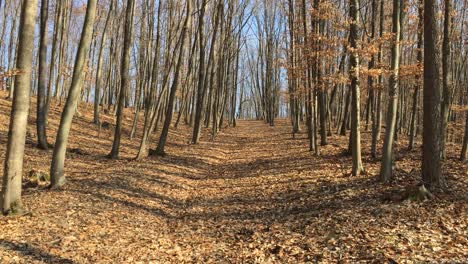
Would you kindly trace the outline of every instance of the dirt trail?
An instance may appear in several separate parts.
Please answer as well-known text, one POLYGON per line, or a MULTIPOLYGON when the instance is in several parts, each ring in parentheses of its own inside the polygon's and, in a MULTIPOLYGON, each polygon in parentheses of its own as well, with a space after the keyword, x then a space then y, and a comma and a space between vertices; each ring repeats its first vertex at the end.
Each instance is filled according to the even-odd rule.
MULTIPOLYGON (((87 155, 68 154, 67 163, 68 184, 63 191, 50 191, 44 188, 25 189, 24 202, 33 215, 20 218, 0 218, 0 262, 47 263, 116 263, 235 262, 335 262, 339 260, 357 261, 414 259, 414 252, 418 252, 421 260, 466 258, 466 219, 462 216, 466 206, 466 199, 455 200, 447 198, 432 204, 389 203, 382 200, 382 193, 397 187, 384 186, 374 180, 379 162, 365 159, 368 174, 358 177, 349 177, 351 159, 342 153, 348 138, 335 136, 330 141, 337 144, 324 147, 320 158, 313 157, 308 151, 304 132, 292 140, 288 121, 280 120, 275 128, 258 121, 238 121, 238 127, 224 130, 211 142, 205 132, 200 145, 187 144, 191 130, 185 127, 170 133, 167 157, 152 157, 142 161, 133 161, 139 142, 123 139, 122 160, 114 161, 104 158, 111 146, 111 137, 97 137, 97 132, 91 123, 92 115, 76 118, 69 148, 81 147, 87 155), (435 228, 431 223, 441 223, 445 228, 435 228)), ((46 154, 32 148, 33 138, 29 138, 25 162, 25 173, 32 169, 47 171, 50 163, 51 151, 46 154)), ((7 111, 1 110, 0 155, 5 153, 7 111)), ((464 165, 452 168, 451 175, 463 175, 464 165)), ((407 167, 415 167, 417 160, 410 155, 407 167)), ((463 188, 454 186, 454 196, 463 193, 463 188)), ((53 118, 50 125, 55 129, 58 122, 53 118)))

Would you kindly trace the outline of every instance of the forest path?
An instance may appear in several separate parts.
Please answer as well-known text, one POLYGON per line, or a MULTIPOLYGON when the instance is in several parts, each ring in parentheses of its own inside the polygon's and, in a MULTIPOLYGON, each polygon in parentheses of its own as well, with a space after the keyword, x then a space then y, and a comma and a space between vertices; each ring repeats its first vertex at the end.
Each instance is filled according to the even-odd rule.
MULTIPOLYGON (((308 153, 299 139, 291 139, 289 124, 285 121, 279 122, 278 126, 272 127, 261 121, 238 121, 238 127, 224 131, 217 137, 215 142, 206 143, 199 147, 194 148, 194 152, 201 152, 201 157, 213 156, 217 157, 209 162, 204 175, 195 183, 190 200, 190 207, 187 213, 191 215, 198 211, 209 211, 213 217, 228 217, 234 219, 254 219, 269 213, 277 213, 284 209, 281 201, 287 202, 285 195, 290 195, 290 191, 296 187, 298 181, 307 182, 299 176, 305 165, 301 160, 308 153), (204 147, 209 147, 205 152, 204 147)), ((310 155, 308 167, 316 165, 310 155)), ((294 198, 288 197, 289 201, 294 198)), ((318 173, 320 168, 316 167, 318 173)))

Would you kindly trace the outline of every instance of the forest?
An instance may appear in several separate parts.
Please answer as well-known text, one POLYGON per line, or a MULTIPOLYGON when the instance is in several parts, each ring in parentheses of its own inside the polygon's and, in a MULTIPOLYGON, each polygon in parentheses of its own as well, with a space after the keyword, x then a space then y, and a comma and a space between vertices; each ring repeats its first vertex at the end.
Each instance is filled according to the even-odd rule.
POLYGON ((466 263, 468 259, 468 1, 459 0, 0 0, 0 163, 0 189, 0 263, 466 263))

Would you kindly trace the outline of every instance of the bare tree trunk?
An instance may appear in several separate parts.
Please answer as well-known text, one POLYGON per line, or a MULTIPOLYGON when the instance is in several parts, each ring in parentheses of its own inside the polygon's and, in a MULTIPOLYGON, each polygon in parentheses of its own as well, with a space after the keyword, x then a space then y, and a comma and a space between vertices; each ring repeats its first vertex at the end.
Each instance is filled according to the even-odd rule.
POLYGON ((101 86, 102 80, 101 82, 102 72, 102 66, 104 55, 104 49, 106 45, 107 35, 107 30, 109 23, 111 15, 113 11, 114 0, 111 0, 110 6, 102 33, 97 68, 95 89, 94 100, 94 118, 93 120, 94 124, 99 125, 100 123, 100 112, 99 107, 101 102, 100 101, 101 96, 100 94, 101 86))
POLYGON ((444 0, 445 4, 444 21, 443 46, 442 44, 442 79, 443 85, 442 104, 441 137, 441 158, 444 159, 446 158, 446 147, 447 133, 449 114, 451 102, 451 85, 450 81, 451 77, 450 62, 451 48, 450 37, 451 39, 452 21, 451 15, 452 11, 452 0, 444 0))
POLYGON ((358 13, 359 7, 359 0, 350 0, 350 17, 352 21, 350 28, 350 46, 352 49, 350 57, 350 72, 352 100, 352 109, 351 113, 352 117, 352 151, 353 163, 352 174, 355 176, 359 175, 363 169, 361 157, 361 149, 360 126, 360 98, 359 75, 359 57, 357 53, 358 45, 357 43, 359 38, 359 17, 358 13))
MULTIPOLYGON (((382 92, 380 89, 377 93, 376 103, 376 107, 372 131, 372 137, 371 154, 373 158, 377 158, 377 147, 381 132, 382 114, 382 92)), ((379 27, 379 37, 382 38, 384 31, 384 19, 385 21, 384 10, 385 0, 381 0, 380 3, 379 27)), ((382 65, 382 59, 383 55, 382 44, 379 45, 378 59, 378 63, 382 65)), ((382 87, 383 83, 383 77, 381 74, 379 77, 379 83, 382 87)))
MULTIPOLYGON (((413 94, 412 111, 410 129, 409 144, 408 149, 411 150, 414 148, 415 141, 417 128, 417 124, 416 120, 418 115, 418 107, 419 101, 418 103, 419 95, 420 77, 419 74, 416 78, 416 85, 415 85, 413 94)), ((423 44, 423 18, 424 20, 423 13, 423 1, 421 0, 419 4, 418 11, 419 20, 418 23, 418 34, 417 32, 418 37, 417 50, 417 61, 418 65, 423 64, 423 52, 422 48, 423 44)))
POLYGON ((152 77, 150 87, 150 91, 145 103, 145 118, 142 138, 141 138, 139 150, 136 159, 141 159, 147 156, 149 147, 148 142, 154 127, 154 123, 159 110, 154 107, 154 101, 156 97, 156 92, 158 85, 160 51, 161 29, 161 22, 162 6, 160 1, 158 4, 158 12, 156 17, 157 21, 156 32, 156 40, 154 49, 156 50, 153 59, 152 77))
POLYGON ((46 129, 46 116, 47 112, 46 107, 46 97, 47 75, 47 40, 47 31, 48 9, 49 0, 41 0, 41 15, 40 32, 39 61, 38 84, 37 109, 37 128, 38 144, 38 148, 46 150, 48 149, 46 129))
POLYGON ((424 0, 424 93, 424 109, 423 124, 424 128, 423 135, 423 156, 422 167, 423 181, 426 186, 431 189, 443 188, 445 185, 445 180, 441 172, 441 112, 442 92, 440 80, 440 56, 437 44, 439 35, 437 17, 438 4, 436 0, 424 0))
POLYGON ((391 66, 392 74, 390 78, 389 89, 389 101, 387 113, 387 120, 382 162, 380 174, 380 179, 385 182, 392 180, 393 154, 393 148, 396 130, 396 122, 398 105, 399 75, 400 51, 400 8, 401 0, 393 0, 393 15, 392 19, 393 27, 392 31, 394 35, 394 40, 392 44, 392 51, 391 66))
POLYGON ((156 151, 155 150, 156 155, 165 155, 165 146, 170 126, 172 119, 174 103, 175 96, 178 86, 180 71, 181 67, 184 57, 184 51, 187 34, 188 29, 191 25, 191 0, 188 0, 186 4, 186 16, 182 31, 180 40, 179 47, 178 61, 175 69, 173 82, 170 91, 168 104, 166 110, 166 114, 164 124, 162 131, 156 151))
MULTIPOLYGON (((347 123, 349 118, 349 108, 351 99, 351 95, 352 93, 350 89, 347 93, 345 102, 343 119, 342 122, 340 133, 340 135, 345 136, 346 134, 347 127, 347 123)), ((345 88, 347 86, 346 84, 345 88)))
MULTIPOLYGON (((16 52, 17 50, 13 51, 14 47, 18 47, 20 34, 17 34, 16 31, 17 26, 17 21, 16 17, 18 16, 19 10, 21 10, 23 1, 20 1, 20 2, 18 6, 15 10, 15 18, 13 19, 11 28, 10 32, 10 36, 17 36, 15 37, 11 37, 9 41, 9 45, 8 52, 9 56, 8 63, 8 67, 10 71, 15 69, 14 68, 16 67, 18 52, 16 52)), ((12 100, 14 96, 15 82, 15 78, 9 78, 10 82, 8 99, 12 100)))
POLYGON ((19 214, 23 213, 21 198, 23 166, 23 161, 28 117, 30 102, 30 96, 34 41, 34 36, 37 14, 37 0, 25 1, 22 7, 21 17, 19 31, 19 45, 17 51, 17 69, 21 71, 21 74, 16 76, 15 81, 15 88, 10 120, 8 141, 4 167, 2 190, 1 210, 3 214, 19 214))
MULTIPOLYGON (((59 1, 56 5, 55 11, 54 32, 52 45, 51 49, 51 60, 49 72, 48 88, 47 92, 46 109, 46 122, 47 124, 48 111, 49 113, 51 99, 52 95, 52 84, 54 77, 54 68, 56 60, 57 54, 56 56, 57 51, 58 41, 60 29, 62 26, 62 11, 61 13, 62 7, 61 8, 62 2, 63 1, 59 1)), ((59 70, 57 70, 57 75, 59 74, 59 70)))
MULTIPOLYGON (((199 139, 200 133, 201 121, 203 105, 205 98, 206 89, 205 76, 205 50, 204 27, 204 17, 206 6, 206 0, 203 0, 201 4, 201 9, 200 9, 198 25, 199 43, 199 56, 198 77, 197 94, 194 124, 194 128, 193 132, 192 141, 193 144, 197 144, 199 139)), ((216 15, 213 35, 216 36, 218 20, 218 15, 216 15)), ((216 39, 213 37, 213 41, 216 39)), ((212 41, 212 45, 215 43, 212 41)), ((210 48, 213 49, 213 47, 210 48)))
POLYGON ((82 33, 75 61, 75 64, 69 94, 62 115, 54 149, 50 173, 51 177, 51 188, 59 188, 64 185, 66 180, 64 172, 64 166, 66 150, 68 139, 73 117, 75 113, 80 93, 83 83, 83 73, 87 54, 91 43, 96 10, 97 0, 88 0, 86 14, 82 33))
POLYGON ((464 137, 461 154, 460 156, 460 160, 462 161, 466 161, 467 160, 468 152, 468 111, 465 111, 466 120, 465 123, 465 128, 464 137))
POLYGON ((114 139, 111 152, 108 157, 112 159, 118 159, 119 153, 120 144, 122 128, 123 116, 123 111, 125 107, 125 99, 129 84, 130 80, 129 73, 131 44, 133 32, 133 24, 134 4, 134 0, 128 0, 127 3, 125 21, 124 39, 124 43, 121 61, 121 79, 119 96, 117 110, 117 119, 115 128, 114 139))

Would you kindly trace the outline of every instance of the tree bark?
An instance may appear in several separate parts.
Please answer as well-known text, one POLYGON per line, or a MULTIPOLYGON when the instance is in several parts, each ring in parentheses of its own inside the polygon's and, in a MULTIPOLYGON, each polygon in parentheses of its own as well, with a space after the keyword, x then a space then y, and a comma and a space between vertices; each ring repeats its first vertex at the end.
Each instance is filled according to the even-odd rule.
MULTIPOLYGON (((199 43, 199 56, 198 77, 197 94, 194 124, 194 128, 192 138, 192 143, 197 144, 199 140, 202 114, 203 104, 205 97, 206 90, 205 75, 205 50, 204 27, 204 17, 206 6, 206 0, 203 0, 201 6, 199 17, 198 25, 199 43)), ((216 36, 217 27, 218 21, 218 15, 216 15, 213 35, 216 36)), ((212 46, 214 43, 212 41, 212 46)))
POLYGON ((108 13, 106 19, 104 27, 102 32, 101 41, 99 52, 99 55, 97 67, 95 90, 94 99, 94 115, 93 120, 94 124, 99 125, 100 123, 100 112, 99 107, 101 102, 100 101, 101 97, 100 93, 101 87, 102 67, 104 56, 104 49, 106 45, 107 35, 107 30, 109 23, 111 15, 113 11, 114 0, 111 0, 111 1, 108 13))
POLYGON ((444 159, 446 158, 446 149, 447 131, 449 118, 449 114, 451 102, 451 77, 450 62, 451 48, 450 37, 451 39, 452 21, 451 15, 452 9, 452 0, 444 0, 445 4, 444 19, 444 28, 442 50, 442 80, 443 84, 442 105, 442 109, 441 140, 441 158, 444 159))
POLYGON ((125 19, 124 40, 124 44, 122 53, 121 64, 121 73, 120 71, 121 78, 119 96, 117 110, 117 119, 115 128, 114 139, 111 151, 108 156, 109 158, 114 159, 118 159, 121 138, 123 117, 123 111, 125 107, 125 100, 130 80, 129 76, 131 43, 132 42, 133 28, 134 0, 127 0, 127 6, 125 19))
POLYGON ((462 161, 466 161, 467 160, 468 152, 468 111, 465 111, 466 120, 465 123, 465 128, 464 137, 461 154, 460 156, 460 160, 462 161))
POLYGON ((73 117, 75 113, 81 90, 83 84, 84 68, 86 61, 86 57, 91 43, 96 10, 97 0, 88 0, 86 14, 82 33, 75 61, 75 64, 69 94, 62 114, 59 128, 56 139, 50 172, 51 180, 51 188, 59 188, 64 185, 66 180, 64 172, 64 164, 67 144, 73 117))
MULTIPOLYGON (((416 122, 418 115, 418 111, 420 83, 420 78, 419 73, 416 77, 416 84, 414 88, 413 96, 412 109, 410 129, 409 144, 408 149, 411 150, 414 148, 417 128, 417 122, 416 122)), ((420 1, 418 9, 418 14, 419 18, 418 25, 418 30, 417 37, 418 35, 417 50, 417 60, 418 66, 422 66, 423 60, 423 35, 422 37, 423 31, 423 1, 420 1)))
POLYGON ((424 129, 423 134, 423 151, 422 172, 424 184, 430 189, 436 189, 445 187, 445 180, 441 172, 441 112, 442 92, 440 80, 440 57, 437 43, 439 35, 437 16, 437 0, 424 0, 424 90, 423 94, 424 100, 423 106, 424 108, 423 125, 424 129))
MULTIPOLYGON (((382 113, 382 87, 377 91, 376 105, 376 109, 374 115, 374 120, 372 130, 371 154, 373 158, 377 158, 377 148, 378 142, 380 138, 381 133, 382 113)), ((382 38, 384 31, 384 24, 385 20, 384 11, 385 0, 381 0, 380 3, 379 27, 379 37, 382 38)), ((378 63, 382 65, 382 59, 383 55, 382 44, 379 45, 378 59, 378 63)), ((379 86, 383 86, 383 77, 381 74, 379 77, 379 86)))
POLYGON ((179 78, 181 66, 184 58, 184 51, 187 34, 187 31, 190 26, 191 22, 191 0, 188 0, 186 6, 186 16, 182 31, 180 40, 179 47, 178 61, 175 69, 172 86, 170 91, 168 104, 166 110, 166 114, 164 124, 159 141, 155 154, 161 156, 165 155, 165 146, 170 126, 172 119, 174 104, 175 95, 178 87, 179 78))
POLYGON ((352 109, 351 113, 352 117, 352 158, 353 160, 352 175, 356 176, 360 174, 363 170, 361 155, 360 121, 360 98, 359 75, 359 57, 357 52, 359 35, 359 17, 358 13, 359 7, 359 0, 350 0, 350 17, 351 21, 350 30, 350 47, 352 48, 350 58, 350 72, 352 99, 352 109))
POLYGON ((3 175, 1 210, 3 214, 21 214, 23 211, 21 199, 23 166, 23 161, 28 117, 30 102, 31 81, 34 43, 34 36, 37 14, 37 8, 38 4, 37 0, 25 1, 22 7, 21 17, 19 31, 19 45, 17 51, 17 69, 22 72, 15 79, 15 87, 9 127, 8 140, 3 175))
POLYGON ((399 90, 398 83, 399 85, 399 74, 400 52, 400 8, 401 0, 393 0, 393 11, 392 22, 393 24, 392 31, 394 35, 394 40, 392 43, 391 69, 392 73, 389 84, 389 101, 387 113, 387 117, 385 138, 383 150, 383 154, 380 175, 380 179, 385 182, 390 181, 393 177, 392 173, 393 161, 393 148, 396 130, 396 124, 398 104, 399 90))
POLYGON ((46 97, 47 75, 47 48, 48 50, 47 41, 47 30, 48 10, 49 0, 41 0, 41 16, 40 29, 39 60, 38 83, 37 110, 37 117, 36 122, 38 142, 38 148, 46 150, 48 149, 46 129, 46 117, 47 113, 46 106, 46 97))

